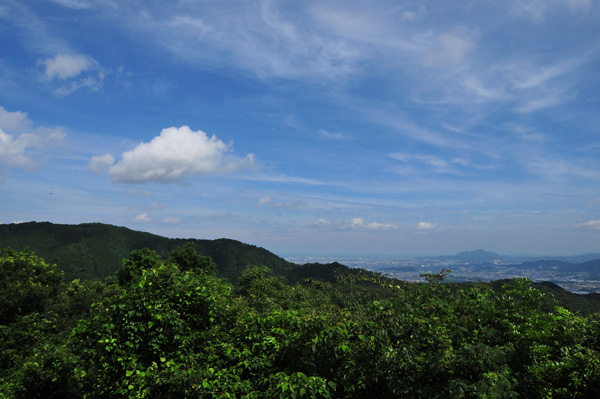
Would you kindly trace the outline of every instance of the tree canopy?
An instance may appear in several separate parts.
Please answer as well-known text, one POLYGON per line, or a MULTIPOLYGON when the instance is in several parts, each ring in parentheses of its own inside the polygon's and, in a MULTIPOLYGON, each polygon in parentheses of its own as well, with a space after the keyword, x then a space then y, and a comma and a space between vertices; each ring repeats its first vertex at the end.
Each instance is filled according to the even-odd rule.
POLYGON ((336 282, 313 280, 294 285, 261 264, 246 269, 236 286, 216 275, 211 259, 198 255, 193 244, 174 250, 167 259, 150 250, 134 250, 123 262, 123 269, 112 279, 63 283, 61 273, 30 251, 4 250, 0 257, 0 278, 3 285, 0 330, 0 397, 13 398, 387 398, 600 398, 600 316, 596 314, 586 316, 568 311, 525 279, 510 280, 497 289, 490 284, 459 285, 443 282, 447 271, 427 276, 428 283, 410 283, 390 279, 364 270, 349 274, 340 270, 336 282))

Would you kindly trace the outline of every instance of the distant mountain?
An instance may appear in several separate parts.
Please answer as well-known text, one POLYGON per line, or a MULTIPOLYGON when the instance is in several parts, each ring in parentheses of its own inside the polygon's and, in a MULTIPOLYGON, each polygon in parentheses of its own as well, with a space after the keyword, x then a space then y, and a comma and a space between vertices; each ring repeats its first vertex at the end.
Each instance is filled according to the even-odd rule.
POLYGON ((596 275, 600 275, 600 259, 597 259, 569 266, 568 267, 568 271, 579 272, 587 272, 596 275))
POLYGON ((572 263, 556 260, 540 259, 540 260, 524 262, 519 264, 519 266, 525 269, 533 269, 554 270, 565 270, 569 269, 573 267, 572 263))
POLYGON ((31 222, 27 223, 0 225, 0 249, 9 247, 19 251, 29 247, 47 262, 56 264, 65 274, 66 280, 105 278, 112 275, 122 267, 122 260, 133 250, 147 248, 154 250, 166 260, 172 250, 189 242, 195 243, 199 255, 210 256, 217 265, 219 275, 235 283, 248 265, 267 266, 277 274, 282 275, 292 282, 315 276, 327 281, 334 281, 334 269, 346 266, 333 264, 325 265, 296 265, 262 248, 229 239, 206 240, 192 239, 172 239, 144 232, 135 231, 127 228, 98 223, 92 223, 73 225, 55 224, 47 222, 31 222))
POLYGON ((479 264, 483 267, 490 267, 492 262, 500 260, 504 263, 504 266, 509 263, 518 268, 544 270, 562 272, 587 272, 594 275, 600 275, 600 253, 595 253, 567 256, 527 257, 522 257, 502 255, 492 252, 479 249, 471 251, 465 251, 452 255, 436 257, 437 259, 456 262, 465 263, 479 264))
POLYGON ((480 249, 470 251, 465 251, 455 254, 457 255, 446 256, 442 258, 465 262, 475 263, 492 262, 504 257, 494 252, 491 252, 480 249))

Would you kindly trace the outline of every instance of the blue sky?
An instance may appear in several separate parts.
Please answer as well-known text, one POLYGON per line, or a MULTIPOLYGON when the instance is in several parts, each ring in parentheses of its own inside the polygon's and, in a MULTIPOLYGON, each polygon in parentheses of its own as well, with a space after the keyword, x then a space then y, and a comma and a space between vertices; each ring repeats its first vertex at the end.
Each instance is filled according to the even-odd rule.
POLYGON ((0 6, 0 224, 31 220, 61 223, 103 222, 172 237, 231 238, 266 248, 280 255, 436 255, 481 248, 505 254, 571 254, 600 251, 600 4, 596 0, 416 1, 162 1, 70 0, 36 1, 4 0, 0 6))

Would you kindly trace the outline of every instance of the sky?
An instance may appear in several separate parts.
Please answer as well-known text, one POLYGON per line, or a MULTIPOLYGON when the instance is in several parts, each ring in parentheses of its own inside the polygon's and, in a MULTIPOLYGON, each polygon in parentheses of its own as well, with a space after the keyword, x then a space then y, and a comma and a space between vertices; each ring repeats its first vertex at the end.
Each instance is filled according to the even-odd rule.
POLYGON ((600 251, 600 5, 598 0, 400 1, 154 0, 3 0, 0 4, 0 224, 31 221, 73 224, 102 222, 171 237, 209 239, 228 238, 263 247, 281 256, 400 256, 449 254, 480 248, 508 255, 536 254, 565 255, 600 251))

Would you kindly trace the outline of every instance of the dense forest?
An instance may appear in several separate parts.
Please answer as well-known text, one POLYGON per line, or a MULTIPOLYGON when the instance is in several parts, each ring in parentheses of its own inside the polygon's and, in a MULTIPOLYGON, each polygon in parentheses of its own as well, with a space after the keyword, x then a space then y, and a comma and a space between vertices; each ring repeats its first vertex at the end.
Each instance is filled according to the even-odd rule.
POLYGON ((193 242, 196 246, 198 253, 210 257, 218 266, 217 275, 235 284, 247 265, 263 265, 272 269, 274 273, 284 276, 290 282, 297 282, 309 277, 331 281, 335 279, 333 269, 342 265, 296 265, 262 248, 225 238, 214 240, 182 239, 174 239, 111 225, 98 223, 88 223, 76 225, 55 224, 47 222, 30 222, 17 224, 0 224, 0 248, 10 248, 20 251, 26 248, 30 248, 47 262, 57 264, 67 281, 75 279, 103 279, 113 275, 122 267, 122 259, 134 250, 149 248, 155 251, 162 257, 167 257, 176 248, 182 246, 187 242, 193 242))
POLYGON ((460 285, 443 282, 448 270, 426 275, 427 284, 396 281, 366 271, 332 267, 335 282, 311 279, 292 284, 267 266, 258 265, 246 267, 234 284, 218 276, 214 260, 197 252, 198 244, 191 241, 163 256, 150 249, 135 249, 123 259, 121 268, 109 278, 65 281, 63 272, 28 249, 4 249, 0 255, 0 394, 7 398, 445 398, 600 398, 600 316, 572 313, 524 279, 510 280, 498 286, 491 284, 460 285))

